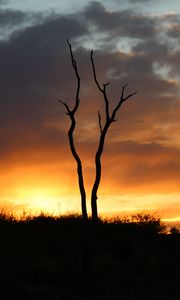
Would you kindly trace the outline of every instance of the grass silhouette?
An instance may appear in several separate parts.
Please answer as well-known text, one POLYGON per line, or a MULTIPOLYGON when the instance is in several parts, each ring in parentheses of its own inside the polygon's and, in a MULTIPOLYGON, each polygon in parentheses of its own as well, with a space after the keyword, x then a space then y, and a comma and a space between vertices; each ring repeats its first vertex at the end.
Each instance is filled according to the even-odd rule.
POLYGON ((90 250, 93 254, 94 271, 88 278, 82 272, 82 254, 84 226, 81 216, 77 215, 53 216, 41 213, 37 216, 24 215, 17 220, 13 215, 0 212, 0 258, 1 282, 0 299, 116 299, 178 299, 180 289, 179 285, 180 247, 180 235, 174 228, 170 235, 165 234, 165 226, 158 217, 146 214, 139 214, 122 219, 101 220, 94 231, 93 224, 89 224, 89 240, 90 250))

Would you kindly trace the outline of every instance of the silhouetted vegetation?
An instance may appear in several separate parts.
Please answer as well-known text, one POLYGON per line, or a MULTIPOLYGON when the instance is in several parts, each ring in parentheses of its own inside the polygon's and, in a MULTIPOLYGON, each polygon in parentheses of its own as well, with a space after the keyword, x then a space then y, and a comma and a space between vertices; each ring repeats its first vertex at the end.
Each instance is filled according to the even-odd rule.
POLYGON ((93 253, 93 273, 88 276, 84 276, 82 268, 83 242, 83 228, 84 224, 81 216, 73 215, 55 217, 42 214, 36 217, 28 216, 23 217, 18 220, 12 215, 0 213, 0 258, 1 282, 0 299, 89 299, 178 299, 180 289, 179 285, 180 249, 180 235, 178 230, 173 229, 171 234, 165 234, 165 227, 158 217, 145 214, 140 214, 123 219, 100 220, 96 226, 96 230, 94 235, 93 223, 89 222, 89 251, 93 253))

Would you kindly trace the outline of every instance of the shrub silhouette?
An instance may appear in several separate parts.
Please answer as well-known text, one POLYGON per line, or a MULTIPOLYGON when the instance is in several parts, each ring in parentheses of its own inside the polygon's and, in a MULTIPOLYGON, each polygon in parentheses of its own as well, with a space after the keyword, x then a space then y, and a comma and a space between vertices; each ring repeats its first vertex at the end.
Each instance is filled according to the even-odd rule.
MULTIPOLYGON (((94 271, 93 277, 87 277, 82 274, 82 262, 81 258, 83 241, 83 217, 78 215, 60 216, 55 217, 44 214, 35 217, 29 216, 17 219, 2 212, 0 216, 0 232, 1 236, 0 243, 1 292, 0 299, 44 299, 115 299, 119 296, 123 299, 145 299, 164 299, 178 299, 180 290, 179 285, 179 273, 180 261, 179 257, 180 245, 179 234, 166 234, 162 231, 164 227, 159 218, 153 215, 140 214, 122 219, 112 219, 100 220, 96 226, 95 236, 93 231, 93 238, 96 242, 92 244, 94 271)), ((93 229, 94 223, 90 223, 93 229)))

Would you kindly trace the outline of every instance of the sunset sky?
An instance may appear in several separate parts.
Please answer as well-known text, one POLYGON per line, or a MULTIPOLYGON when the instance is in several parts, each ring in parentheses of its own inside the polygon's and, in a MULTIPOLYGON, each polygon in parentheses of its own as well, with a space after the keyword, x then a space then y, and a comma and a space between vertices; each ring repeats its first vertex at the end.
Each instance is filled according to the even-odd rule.
POLYGON ((65 1, 53 0, 0 0, 0 208, 17 213, 27 211, 37 211, 59 212, 80 211, 80 200, 75 163, 69 149, 67 134, 69 121, 64 108, 56 99, 65 100, 72 108, 76 90, 76 82, 71 64, 68 46, 66 42, 67 38, 71 41, 81 80, 80 108, 76 116, 77 124, 75 135, 77 150, 82 160, 88 199, 88 208, 90 209, 90 193, 94 177, 94 158, 99 136, 98 119, 97 110, 104 114, 104 102, 93 80, 90 58, 90 50, 94 48, 94 57, 98 79, 102 83, 111 81, 108 92, 112 110, 119 98, 122 86, 128 82, 127 94, 138 90, 136 95, 123 104, 118 114, 118 122, 113 123, 108 133, 102 161, 102 179, 99 191, 98 207, 101 213, 118 214, 126 214, 139 211, 156 211, 165 219, 180 220, 180 2, 176 0, 106 0, 102 1, 72 0, 65 1))

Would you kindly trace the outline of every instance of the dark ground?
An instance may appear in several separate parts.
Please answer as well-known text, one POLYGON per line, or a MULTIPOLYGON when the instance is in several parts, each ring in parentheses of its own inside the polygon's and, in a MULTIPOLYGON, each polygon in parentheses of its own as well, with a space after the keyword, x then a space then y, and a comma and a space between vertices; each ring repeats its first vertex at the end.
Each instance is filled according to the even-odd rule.
POLYGON ((11 299, 28 300, 85 299, 95 299, 150 300, 171 300, 180 299, 180 282, 179 278, 180 258, 180 234, 175 232, 169 235, 162 233, 161 221, 150 216, 137 218, 136 223, 119 221, 101 222, 95 228, 91 225, 87 228, 83 225, 80 217, 73 216, 57 218, 41 216, 18 222, 11 218, 1 215, 0 220, 0 267, 1 277, 0 300, 11 299), (82 262, 84 242, 84 236, 88 244, 89 254, 93 252, 93 271, 88 273, 83 272, 82 262))

